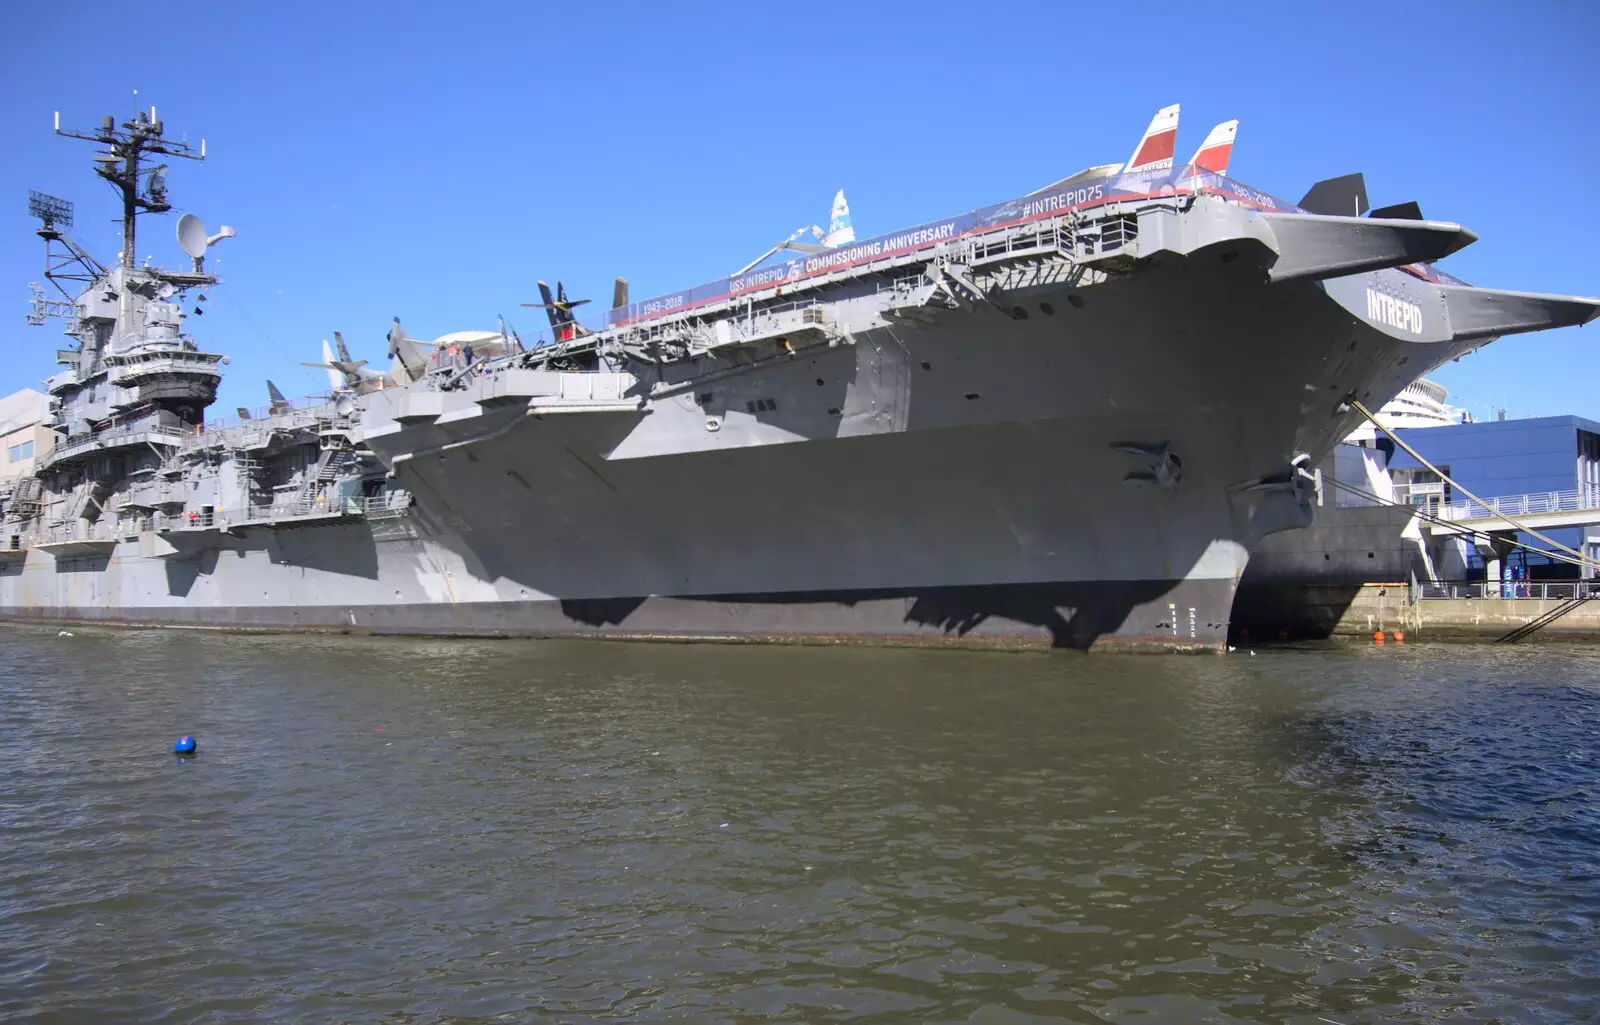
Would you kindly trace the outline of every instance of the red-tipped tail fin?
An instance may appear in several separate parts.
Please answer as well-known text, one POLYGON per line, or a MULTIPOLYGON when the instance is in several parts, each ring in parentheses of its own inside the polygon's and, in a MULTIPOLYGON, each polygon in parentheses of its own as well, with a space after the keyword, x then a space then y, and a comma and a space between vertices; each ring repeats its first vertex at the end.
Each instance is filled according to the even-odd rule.
POLYGON ((1189 163, 1197 171, 1206 171, 1221 175, 1226 175, 1239 124, 1238 120, 1231 120, 1213 127, 1189 163))
POLYGON ((1124 170, 1129 173, 1170 169, 1173 165, 1176 137, 1179 120, 1180 106, 1176 104, 1160 109, 1154 117, 1124 170))

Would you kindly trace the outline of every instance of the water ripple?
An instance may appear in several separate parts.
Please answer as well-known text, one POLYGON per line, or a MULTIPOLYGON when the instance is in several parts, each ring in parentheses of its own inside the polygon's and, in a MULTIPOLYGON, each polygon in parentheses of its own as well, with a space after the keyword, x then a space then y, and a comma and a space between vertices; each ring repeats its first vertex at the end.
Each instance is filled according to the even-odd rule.
POLYGON ((291 638, 5 628, 0 645, 0 1017, 47 1021, 828 1020, 868 1022, 1209 1021, 1573 1021, 1600 1005, 1600 650, 1573 647, 1496 650, 1439 647, 1263 653, 1256 659, 1118 659, 925 652, 291 638), (184 763, 164 753, 182 732, 200 738, 201 757, 184 763))

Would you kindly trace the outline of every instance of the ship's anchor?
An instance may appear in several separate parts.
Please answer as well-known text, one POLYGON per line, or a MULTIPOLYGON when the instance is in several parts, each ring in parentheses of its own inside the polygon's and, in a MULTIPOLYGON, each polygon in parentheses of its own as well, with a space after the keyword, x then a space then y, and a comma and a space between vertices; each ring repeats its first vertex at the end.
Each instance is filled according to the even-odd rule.
POLYGON ((1168 441, 1157 443, 1126 442, 1113 444, 1113 450, 1147 461, 1147 468, 1131 471, 1123 477, 1124 485, 1132 487, 1158 487, 1168 491, 1175 490, 1183 476, 1182 460, 1170 450, 1168 441))
POLYGON ((1311 462, 1309 454, 1301 453, 1293 457, 1284 471, 1250 480, 1234 486, 1232 490, 1238 492, 1289 492, 1301 501, 1305 501, 1307 492, 1320 496, 1322 492, 1322 477, 1320 469, 1312 470, 1308 468, 1311 462))

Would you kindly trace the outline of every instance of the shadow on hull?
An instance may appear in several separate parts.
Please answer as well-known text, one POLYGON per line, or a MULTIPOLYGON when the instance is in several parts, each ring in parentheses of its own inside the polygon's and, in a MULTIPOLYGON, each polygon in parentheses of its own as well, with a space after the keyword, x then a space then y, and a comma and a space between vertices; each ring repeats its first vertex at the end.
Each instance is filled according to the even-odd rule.
POLYGON ((1156 651, 1216 651, 1224 644, 1231 580, 1186 580, 1005 585, 852 592, 565 601, 547 600, 343 606, 274 606, 60 607, 0 608, 0 619, 216 629, 445 636, 602 637, 621 639, 880 644, 947 647, 1156 651))
MULTIPOLYGON (((953 639, 1026 636, 1052 648, 1087 650, 1106 637, 1148 638, 1150 643, 1167 644, 1188 630, 1187 619, 1175 618, 1165 606, 1151 604, 1180 585, 1177 581, 1018 584, 817 592, 713 595, 660 599, 643 598, 560 601, 561 613, 570 620, 595 629, 628 628, 641 608, 654 605, 648 617, 652 631, 693 632, 718 622, 732 624, 727 614, 767 624, 766 630, 799 634, 868 632, 877 635, 934 636, 953 639)), ((1196 622, 1196 640, 1221 636, 1225 622, 1196 622)))
POLYGON ((1259 583, 1250 581, 1248 571, 1235 597, 1229 633, 1229 643, 1253 640, 1303 641, 1328 639, 1333 635, 1363 589, 1363 584, 1340 583, 1336 584, 1259 583))

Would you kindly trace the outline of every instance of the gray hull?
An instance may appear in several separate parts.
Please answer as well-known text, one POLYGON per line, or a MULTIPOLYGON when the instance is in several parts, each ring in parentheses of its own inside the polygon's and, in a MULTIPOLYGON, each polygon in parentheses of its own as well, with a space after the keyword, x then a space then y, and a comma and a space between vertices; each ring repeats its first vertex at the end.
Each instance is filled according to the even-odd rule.
POLYGON ((321 606, 38 607, 6 610, 0 619, 68 624, 442 636, 547 637, 587 636, 634 640, 787 643, 843 643, 1015 649, 1052 648, 1118 651, 1214 651, 1225 636, 1226 624, 1202 623, 1190 634, 1187 609, 1228 607, 1232 588, 1226 581, 1186 581, 1177 583, 1023 585, 927 589, 907 594, 766 595, 749 598, 666 598, 442 604, 321 606), (1176 633, 1169 604, 1178 609, 1176 633))
MULTIPOLYGON (((0 616, 139 624, 418 633, 832 640, 1206 650, 1225 646, 1233 597, 1251 546, 1267 534, 1311 522, 1309 466, 1356 424, 1346 395, 1379 405, 1422 372, 1504 330, 1530 330, 1575 313, 1544 299, 1488 302, 1385 268, 1451 251, 1464 235, 1455 225, 1264 214, 1207 197, 1156 200, 1101 218, 1119 230, 1110 255, 1082 235, 1008 228, 959 252, 923 252, 817 284, 826 301, 793 303, 780 290, 662 331, 619 329, 589 350, 605 360, 578 373, 535 353, 486 375, 453 374, 363 396, 353 437, 416 502, 402 518, 340 523, 262 522, 226 512, 252 499, 249 454, 281 452, 239 428, 191 463, 188 506, 221 510, 216 527, 137 526, 0 560, 0 616), (681 354, 649 362, 673 344, 681 354)), ((313 460, 289 453, 276 459, 314 487, 313 460)))
POLYGON ((0 578, 0 605, 11 615, 128 623, 416 633, 890 639, 912 642, 1216 649, 1225 643, 1233 592, 1254 533, 1300 521, 1304 506, 1288 492, 1239 493, 1236 484, 1283 469, 1294 452, 1329 444, 1345 426, 1332 412, 1350 367, 1395 365, 1402 345, 1375 330, 1359 333, 1368 351, 1350 351, 1351 316, 1312 284, 1266 289, 1248 266, 1194 268, 1182 264, 1097 288, 1080 309, 1058 288, 1023 297, 1035 311, 1023 322, 978 309, 928 324, 866 332, 851 343, 767 364, 637 410, 584 409, 540 415, 461 398, 459 414, 367 438, 418 500, 409 518, 392 523, 255 529, 172 538, 178 552, 143 555, 137 537, 103 557, 50 559, 38 553, 0 578), (1170 488, 1125 480, 1147 462, 1126 448, 1163 443, 1182 458, 1182 481, 1170 488), (1287 353, 1270 325, 1296 323, 1297 351, 1287 353), (754 396, 774 399, 772 411, 746 412, 754 396), (707 431, 706 391, 722 423, 707 431))
MULTIPOLYGON (((996 645, 1216 647, 1222 643, 1243 549, 1230 541, 1232 510, 1220 488, 1209 488, 1210 503, 1123 487, 1127 458, 1112 450, 1113 425, 1037 422, 609 462, 596 451, 590 417, 527 423, 461 457, 406 472, 420 499, 408 517, 384 523, 268 528, 124 539, 107 554, 50 556, 37 550, 22 564, 0 567, 0 606, 7 614, 136 623, 421 633, 850 639, 996 645), (636 528, 647 511, 655 530, 636 528), (1101 477, 1097 495, 1082 485, 1101 477), (951 490, 952 474, 970 483, 951 490)), ((1202 464, 1187 480, 1204 482, 1202 464)))

